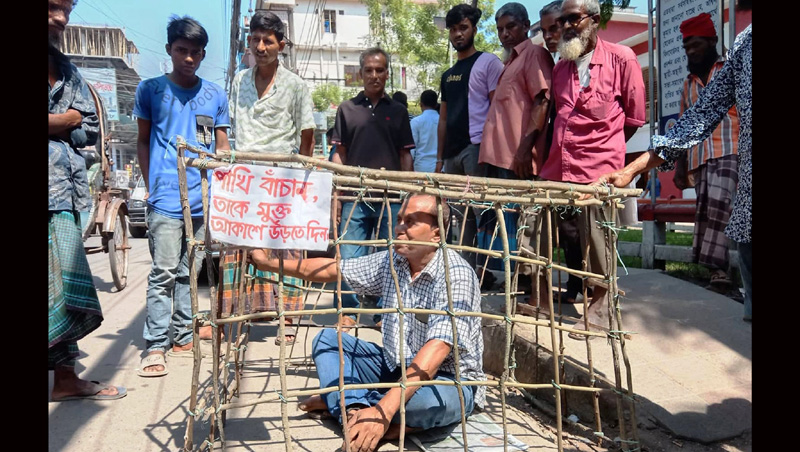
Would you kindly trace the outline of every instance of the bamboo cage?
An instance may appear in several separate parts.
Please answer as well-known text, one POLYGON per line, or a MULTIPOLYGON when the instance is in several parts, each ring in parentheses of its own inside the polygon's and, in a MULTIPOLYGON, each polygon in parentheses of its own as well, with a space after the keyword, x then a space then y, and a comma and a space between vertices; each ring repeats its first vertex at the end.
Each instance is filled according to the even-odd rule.
MULTIPOLYGON (((194 347, 194 361, 184 443, 184 451, 225 449, 225 423, 227 410, 280 401, 282 424, 286 451, 295 450, 286 404, 300 397, 339 391, 344 413, 344 390, 456 384, 466 386, 482 385, 500 388, 504 450, 508 450, 506 395, 508 389, 552 389, 554 398, 557 449, 563 452, 561 400, 566 391, 591 393, 594 413, 593 438, 597 444, 611 440, 602 430, 598 400, 601 389, 595 385, 591 337, 601 337, 613 351, 617 420, 622 450, 638 450, 634 394, 620 307, 620 292, 617 287, 616 244, 613 232, 621 198, 638 196, 642 190, 539 181, 522 181, 440 174, 378 170, 347 166, 295 154, 278 155, 235 151, 219 151, 215 154, 191 147, 178 137, 178 172, 190 263, 190 289, 195 335, 200 327, 227 328, 223 342, 218 334, 212 334, 212 376, 206 384, 200 385, 201 347, 194 347), (199 249, 213 250, 238 249, 211 241, 209 228, 205 227, 205 238, 194 237, 186 183, 186 167, 198 168, 201 174, 204 221, 208 225, 208 170, 229 166, 233 163, 275 166, 290 165, 314 171, 333 172, 332 205, 336 200, 381 203, 384 215, 393 199, 388 195, 431 194, 438 198, 438 221, 440 230, 445 230, 441 203, 495 211, 497 222, 491 239, 501 241, 502 251, 460 245, 466 222, 461 221, 461 229, 446 232, 460 241, 442 245, 400 240, 345 240, 339 236, 336 218, 332 216, 332 237, 328 246, 334 246, 337 266, 341 260, 339 244, 355 244, 385 248, 392 254, 395 244, 412 244, 445 247, 486 256, 486 261, 476 271, 482 283, 490 258, 502 259, 504 283, 502 292, 490 294, 505 296, 504 314, 454 311, 447 254, 443 253, 449 310, 442 311, 404 307, 398 290, 398 308, 342 308, 339 295, 339 305, 332 308, 284 310, 283 277, 271 282, 279 286, 276 310, 244 314, 244 296, 239 296, 235 314, 221 318, 210 253, 206 253, 211 309, 208 313, 198 311, 197 274, 194 257, 199 249), (495 380, 477 381, 461 380, 459 373, 459 347, 453 347, 457 382, 437 380, 406 382, 405 366, 400 365, 402 381, 367 384, 343 384, 342 332, 338 332, 340 375, 338 387, 291 389, 287 387, 287 344, 280 341, 279 367, 280 389, 249 400, 240 400, 239 393, 251 322, 260 319, 337 313, 339 323, 346 314, 374 314, 387 312, 450 315, 454 340, 457 344, 456 316, 472 316, 505 322, 504 370, 495 380), (609 275, 595 274, 585 270, 589 248, 583 248, 584 270, 573 270, 553 258, 555 246, 552 239, 539 250, 527 249, 522 239, 524 226, 517 228, 517 249, 511 249, 503 211, 520 212, 519 225, 525 225, 529 215, 539 215, 541 228, 529 233, 537 236, 544 230, 558 241, 553 214, 567 206, 612 205, 608 238, 611 254, 606 253, 609 275), (578 330, 562 323, 559 299, 557 309, 539 310, 542 303, 555 308, 553 269, 604 283, 608 289, 608 327, 606 331, 587 330, 578 330), (551 382, 523 383, 515 379, 515 325, 534 325, 547 331, 552 345, 554 378, 551 382), (564 384, 564 332, 584 335, 591 383, 586 386, 564 384), (544 269, 548 300, 538 300, 539 278, 532 277, 531 299, 536 298, 535 317, 517 313, 517 285, 520 263, 544 269), (210 420, 206 440, 201 444, 193 444, 195 425, 202 419, 210 420), (357 196, 337 196, 339 192, 357 192, 357 196), (185 157, 185 150, 193 151, 198 157, 185 157), (511 270, 511 262, 517 263, 515 271, 511 270), (629 409, 629 421, 623 414, 629 409)), ((400 408, 401 431, 398 450, 405 451, 405 396, 403 392, 400 408)), ((458 390, 461 408, 461 429, 464 452, 468 450, 463 394, 458 390)), ((342 293, 340 272, 334 290, 302 287, 308 293, 342 293)), ((240 295, 253 278, 240 278, 238 289, 240 295)), ((340 214, 346 230, 353 210, 340 214)), ((403 315, 399 315, 400 343, 404 343, 403 315)), ((278 337, 284 337, 285 323, 278 322, 278 337)), ((399 362, 404 364, 403 347, 399 347, 399 362)), ((586 313, 587 286, 584 282, 584 309, 586 313)), ((397 289, 397 276, 392 265, 392 276, 397 289)), ((388 218, 391 238, 393 217, 388 218)), ((241 274, 245 274, 246 263, 243 259, 241 274)), ((346 438, 347 425, 342 426, 346 438)))

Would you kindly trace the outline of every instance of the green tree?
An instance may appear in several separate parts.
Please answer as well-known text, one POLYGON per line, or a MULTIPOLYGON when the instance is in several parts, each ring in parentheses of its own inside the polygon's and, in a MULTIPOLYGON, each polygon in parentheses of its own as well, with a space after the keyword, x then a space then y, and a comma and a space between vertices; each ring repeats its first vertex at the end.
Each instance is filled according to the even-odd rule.
MULTIPOLYGON (((454 6, 464 2, 457 0, 440 0, 435 4, 416 4, 406 0, 363 0, 368 8, 372 33, 366 44, 379 46, 393 56, 392 67, 393 77, 397 80, 396 72, 399 72, 399 66, 405 66, 412 70, 418 84, 424 89, 432 88, 438 91, 441 75, 449 66, 448 52, 453 52, 452 60, 455 61, 455 53, 448 39, 448 32, 443 27, 445 13, 454 6)), ((477 6, 483 12, 478 25, 478 33, 475 38, 475 45, 478 50, 496 53, 500 51, 494 20, 494 0, 479 0, 477 6)), ((387 88, 391 89, 391 80, 387 88)))
POLYGON ((605 29, 607 24, 613 15, 613 10, 615 6, 622 8, 626 8, 629 6, 630 0, 600 0, 601 19, 600 26, 601 29, 605 29))
POLYGON ((331 84, 319 84, 313 89, 311 94, 313 103, 316 110, 322 112, 328 111, 332 106, 336 107, 344 101, 355 96, 358 90, 351 88, 342 88, 337 85, 331 84))

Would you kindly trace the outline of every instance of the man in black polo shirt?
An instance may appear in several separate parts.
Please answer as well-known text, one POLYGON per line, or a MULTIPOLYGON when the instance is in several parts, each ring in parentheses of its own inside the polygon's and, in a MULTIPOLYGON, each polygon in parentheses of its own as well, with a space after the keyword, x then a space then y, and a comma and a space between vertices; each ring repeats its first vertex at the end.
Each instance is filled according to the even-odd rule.
MULTIPOLYGON (((398 102, 391 99, 385 92, 385 85, 389 75, 388 56, 381 48, 369 48, 362 53, 359 60, 364 89, 355 97, 341 104, 338 109, 331 142, 337 146, 332 162, 375 169, 413 171, 413 162, 410 152, 414 145, 407 108, 398 102)), ((380 203, 371 203, 346 201, 342 203, 339 230, 340 238, 345 232, 345 224, 355 203, 355 208, 347 226, 345 240, 370 240, 374 232, 378 228, 378 239, 389 238, 391 233, 388 227, 388 215, 396 218, 400 207, 399 203, 391 204, 391 212, 380 215, 383 207, 380 203), (379 215, 382 220, 378 226, 379 215)), ((340 249, 342 260, 367 255, 367 246, 341 244, 340 249)), ((344 294, 342 298, 342 307, 359 307, 359 302, 354 294, 344 294)), ((343 331, 355 324, 354 316, 345 316, 343 331)), ((342 290, 352 290, 343 280, 342 290)), ((339 303, 335 297, 334 303, 339 303)))

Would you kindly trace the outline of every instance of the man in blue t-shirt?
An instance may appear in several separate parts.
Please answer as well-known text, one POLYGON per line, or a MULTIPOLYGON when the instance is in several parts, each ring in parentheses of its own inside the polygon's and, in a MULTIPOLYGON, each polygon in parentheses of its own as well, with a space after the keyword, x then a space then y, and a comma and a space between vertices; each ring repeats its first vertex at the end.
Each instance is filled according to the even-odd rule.
MULTIPOLYGON (((177 137, 182 137, 189 145, 210 150, 212 139, 216 140, 217 149, 230 150, 227 134, 230 125, 227 96, 220 86, 198 77, 196 73, 204 57, 208 38, 207 31, 195 20, 186 16, 172 18, 167 26, 168 40, 166 50, 173 62, 173 71, 165 75, 142 81, 137 88, 134 112, 138 122, 137 154, 146 188, 147 211, 146 220, 149 232, 149 246, 153 261, 147 287, 147 314, 143 333, 148 352, 141 362, 138 374, 144 377, 154 377, 168 374, 165 355, 192 357, 193 338, 188 253, 183 215, 181 207, 177 166, 177 137), (174 337, 169 337, 170 323, 174 326, 174 337)), ((204 237, 204 230, 200 172, 195 168, 187 168, 186 174, 194 237, 204 237)), ((200 330, 200 339, 211 337, 210 326, 200 330)), ((202 251, 195 254, 198 267, 204 256, 202 251)), ((197 156, 188 151, 186 156, 197 156)))

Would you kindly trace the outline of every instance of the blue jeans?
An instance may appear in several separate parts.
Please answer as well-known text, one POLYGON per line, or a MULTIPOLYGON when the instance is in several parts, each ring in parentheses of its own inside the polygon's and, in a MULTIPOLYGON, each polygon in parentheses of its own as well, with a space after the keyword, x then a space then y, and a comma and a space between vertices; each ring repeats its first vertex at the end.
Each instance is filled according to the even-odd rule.
MULTIPOLYGON (((360 202, 356 205, 348 225, 345 240, 367 240, 372 239, 375 230, 378 229, 378 239, 386 239, 393 235, 388 228, 388 220, 386 211, 381 215, 382 205, 378 203, 370 203, 360 202), (381 216, 381 221, 378 226, 378 216, 381 216), (370 209, 367 205, 371 205, 374 210, 370 209)), ((365 256, 368 252, 368 246, 340 244, 341 260, 365 256)), ((341 221, 339 225, 339 236, 342 237, 347 220, 355 202, 342 202, 341 221)), ((360 304, 355 294, 342 294, 342 307, 351 308, 358 308, 360 304)), ((395 224, 401 205, 399 203, 390 204, 392 219, 392 224, 395 224)), ((342 283, 342 290, 353 291, 343 278, 342 283)), ((334 306, 338 308, 338 297, 334 295, 334 306)), ((351 318, 356 318, 355 314, 350 314, 351 318)))
POLYGON ((752 294, 751 290, 752 286, 752 242, 749 243, 737 242, 739 263, 739 268, 745 292, 744 301, 744 318, 748 320, 752 318, 752 294))
MULTIPOLYGON (((420 387, 406 403, 406 423, 408 427, 426 429, 449 425, 460 421, 461 412, 457 386, 432 385, 420 387)), ((398 368, 390 372, 384 360, 382 347, 347 334, 342 334, 342 343, 344 359, 344 384, 363 384, 399 381, 402 371, 398 368)), ((332 329, 323 329, 317 334, 312 343, 312 356, 316 365, 321 389, 339 385, 339 358, 337 332, 332 329)), ((375 406, 391 388, 345 390, 345 406, 360 404, 368 406, 375 406)), ((339 390, 322 395, 331 415, 341 422, 340 394, 339 390)), ((475 386, 461 386, 465 404, 465 416, 469 416, 473 411, 475 386)), ((434 380, 453 381, 455 377, 440 372, 434 380)), ((400 424, 399 410, 391 423, 400 424)))
MULTIPOLYGON (((153 261, 148 279, 147 296, 147 313, 143 333, 148 352, 156 350, 165 351, 173 343, 177 345, 186 345, 192 341, 191 322, 192 318, 188 253, 185 230, 184 220, 172 218, 159 214, 148 207, 146 217, 149 234, 149 249, 153 261), (170 322, 174 328, 174 337, 171 341, 169 333, 170 322)), ((194 237, 204 239, 205 229, 202 217, 192 218, 194 237)), ((198 270, 204 256, 204 251, 197 251, 195 263, 198 270)))

